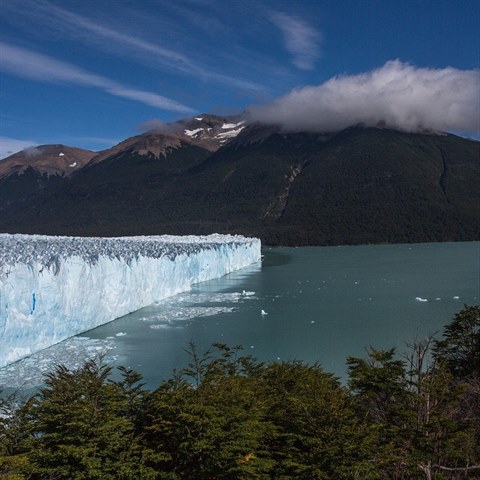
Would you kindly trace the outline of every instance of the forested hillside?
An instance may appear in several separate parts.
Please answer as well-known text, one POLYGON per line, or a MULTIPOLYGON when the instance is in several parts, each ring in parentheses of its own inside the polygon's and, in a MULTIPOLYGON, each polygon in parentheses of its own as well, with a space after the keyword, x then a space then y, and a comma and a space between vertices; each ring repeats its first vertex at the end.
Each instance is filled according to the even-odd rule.
MULTIPOLYGON (((183 140, 163 154, 155 155, 153 151, 127 148, 97 163, 93 161, 74 175, 42 189, 35 196, 0 209, 0 230, 11 233, 35 233, 90 236, 114 236, 118 235, 236 233, 258 236, 268 245, 318 245, 476 240, 480 238, 479 224, 480 214, 480 143, 448 134, 412 133, 389 129, 353 127, 329 136, 311 133, 284 133, 275 128, 249 125, 215 152, 183 140)), ((152 133, 148 141, 158 149, 159 139, 152 133)))

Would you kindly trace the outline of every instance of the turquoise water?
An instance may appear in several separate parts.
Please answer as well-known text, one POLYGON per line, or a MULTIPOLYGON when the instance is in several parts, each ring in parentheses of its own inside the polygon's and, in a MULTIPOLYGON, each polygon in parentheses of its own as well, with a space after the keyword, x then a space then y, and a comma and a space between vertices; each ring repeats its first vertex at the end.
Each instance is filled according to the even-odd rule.
POLYGON ((216 280, 197 285, 189 295, 181 295, 168 301, 148 307, 87 333, 88 338, 115 337, 115 364, 127 365, 141 372, 149 386, 153 386, 187 363, 188 357, 183 350, 191 340, 202 351, 215 342, 243 346, 246 352, 262 360, 295 359, 319 363, 326 369, 345 379, 347 355, 362 356, 368 346, 403 349, 405 342, 439 331, 464 304, 478 304, 480 296, 479 275, 480 244, 476 242, 462 243, 412 244, 369 246, 283 248, 265 248, 261 264, 216 280), (204 315, 221 311, 215 315, 188 318, 196 313, 204 315), (240 295, 243 291, 256 293, 252 295, 240 295))
POLYGON ((0 385, 28 390, 42 383, 43 374, 59 363, 66 363, 69 368, 76 368, 89 356, 105 353, 107 363, 130 367, 142 373, 148 387, 153 388, 189 361, 184 349, 193 341, 201 352, 215 342, 243 346, 245 351, 263 361, 295 359, 318 363, 345 381, 347 356, 364 356, 367 347, 404 349, 405 342, 441 331, 463 304, 478 304, 480 296, 480 242, 463 243, 409 244, 364 246, 289 248, 264 248, 262 262, 241 271, 195 286, 192 291, 150 306, 50 348, 0 370, 0 385))

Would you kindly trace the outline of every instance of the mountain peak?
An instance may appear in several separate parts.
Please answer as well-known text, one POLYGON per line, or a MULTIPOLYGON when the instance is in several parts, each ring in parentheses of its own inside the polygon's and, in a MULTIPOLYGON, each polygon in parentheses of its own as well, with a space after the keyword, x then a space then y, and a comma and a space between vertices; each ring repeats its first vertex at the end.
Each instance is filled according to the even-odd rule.
POLYGON ((173 122, 156 126, 139 135, 128 138, 110 149, 101 152, 92 160, 92 164, 98 163, 106 159, 125 151, 137 153, 142 156, 152 156, 156 158, 165 157, 171 152, 183 146, 195 146, 213 152, 230 142, 234 138, 246 127, 245 121, 239 116, 220 116, 212 114, 201 114, 173 122))
POLYGON ((30 147, 14 154, 0 161, 0 179, 15 174, 21 174, 30 167, 34 170, 41 174, 66 176, 70 175, 84 166, 97 154, 93 151, 72 147, 61 144, 48 144, 34 147, 30 147))

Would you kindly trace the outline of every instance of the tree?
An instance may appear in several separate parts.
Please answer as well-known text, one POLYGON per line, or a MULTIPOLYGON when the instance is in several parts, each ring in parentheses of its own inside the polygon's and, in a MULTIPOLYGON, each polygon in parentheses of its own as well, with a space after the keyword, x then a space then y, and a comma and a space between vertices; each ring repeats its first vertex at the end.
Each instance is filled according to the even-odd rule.
POLYGON ((18 392, 3 396, 0 388, 0 479, 5 480, 24 480, 31 471, 31 466, 28 456, 29 424, 28 419, 31 402, 29 399, 25 400, 21 399, 18 392))
POLYGON ((242 354, 242 347, 215 344, 202 355, 190 344, 190 363, 153 392, 144 391, 141 374, 121 367, 121 380, 111 381, 111 368, 91 360, 73 372, 62 366, 46 376, 44 388, 31 399, 22 402, 16 397, 0 397, 0 478, 7 480, 174 480, 188 479, 207 480, 284 480, 295 478, 310 480, 458 480, 480 478, 480 376, 478 372, 478 335, 479 307, 465 307, 445 329, 443 340, 438 341, 431 337, 410 343, 404 358, 397 358, 394 350, 369 349, 365 359, 349 357, 349 387, 342 386, 335 377, 317 365, 307 365, 301 362, 275 362, 265 364, 242 354))
POLYGON ((255 378, 246 374, 246 369, 253 368, 251 358, 239 356, 240 348, 216 344, 203 355, 197 355, 193 344, 190 351, 191 361, 189 366, 172 379, 162 384, 150 397, 147 412, 146 441, 154 453, 154 468, 162 474, 160 478, 231 479, 268 479, 271 462, 266 455, 263 443, 270 426, 263 418, 264 401, 255 378))
POLYGON ((437 360, 444 364, 456 378, 461 379, 476 377, 480 376, 480 306, 469 306, 465 305, 463 309, 455 315, 453 321, 445 327, 443 334, 444 338, 436 342, 433 353, 437 360))
POLYGON ((271 478, 280 480, 294 478, 314 480, 367 479, 377 478, 376 467, 370 460, 369 452, 372 446, 372 435, 363 420, 355 415, 349 394, 331 374, 327 373, 318 365, 309 366, 299 362, 276 362, 267 366, 260 375, 265 385, 265 400, 268 406, 265 418, 275 427, 268 440, 270 455, 275 461, 271 478))
POLYGON ((93 361, 87 361, 83 367, 76 371, 71 371, 60 365, 53 373, 47 374, 44 387, 36 399, 32 409, 32 427, 35 439, 32 445, 31 458, 36 468, 36 478, 54 478, 60 480, 119 480, 135 478, 149 479, 154 477, 154 472, 145 467, 142 449, 130 418, 124 414, 129 411, 130 406, 126 400, 128 393, 122 387, 122 383, 112 383, 107 381, 112 368, 93 361))

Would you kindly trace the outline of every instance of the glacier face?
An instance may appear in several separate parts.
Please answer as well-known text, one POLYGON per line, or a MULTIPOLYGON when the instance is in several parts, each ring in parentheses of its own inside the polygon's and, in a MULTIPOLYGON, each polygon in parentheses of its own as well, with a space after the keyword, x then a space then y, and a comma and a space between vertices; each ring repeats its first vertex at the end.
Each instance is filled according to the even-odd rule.
POLYGON ((16 235, 0 234, 0 368, 19 359, 77 334, 84 332, 167 297, 190 289, 192 284, 219 277, 260 260, 260 240, 236 235, 182 236, 161 236, 105 238, 57 237, 34 235, 16 235))

